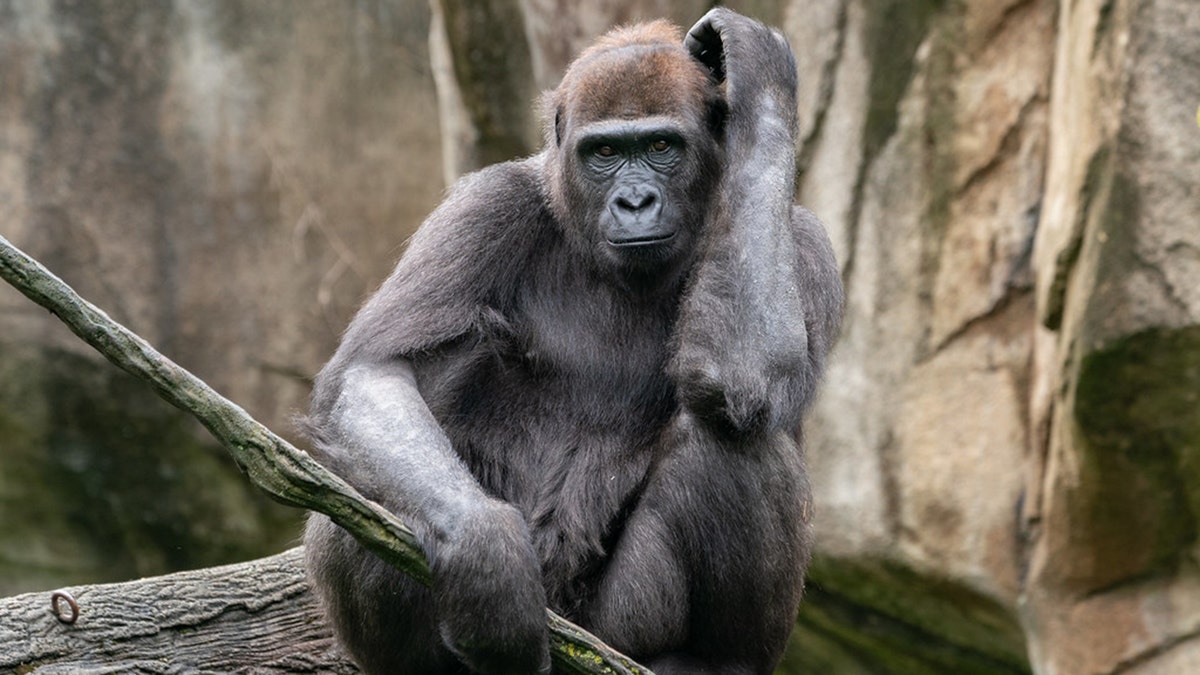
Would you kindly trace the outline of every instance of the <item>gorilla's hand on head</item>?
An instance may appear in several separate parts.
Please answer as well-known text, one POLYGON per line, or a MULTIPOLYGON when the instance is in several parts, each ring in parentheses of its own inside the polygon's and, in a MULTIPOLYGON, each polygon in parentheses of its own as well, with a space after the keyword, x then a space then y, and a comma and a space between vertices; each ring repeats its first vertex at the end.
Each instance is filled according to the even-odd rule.
POLYGON ((736 114, 738 108, 749 110, 765 101, 759 99, 763 93, 781 95, 783 101, 794 101, 796 79, 794 57, 786 39, 781 33, 759 22, 724 8, 712 9, 690 29, 684 39, 684 45, 690 54, 706 67, 716 81, 726 83, 728 100, 731 110, 736 114))
POLYGON ((729 115, 724 124, 721 200, 724 215, 704 233, 704 254, 681 312, 677 331, 678 349, 670 367, 684 404, 714 429, 736 439, 798 426, 819 377, 828 332, 820 319, 836 311, 818 300, 823 289, 839 289, 836 276, 825 272, 836 267, 825 245, 823 228, 805 213, 792 208, 795 170, 796 84, 794 57, 782 34, 752 19, 718 7, 699 20, 684 39, 684 48, 716 77, 723 77, 729 115))
POLYGON ((709 71, 711 76, 718 82, 724 82, 725 75, 724 51, 720 32, 714 23, 720 20, 719 10, 715 9, 707 14, 691 28, 685 37, 684 45, 691 55, 703 64, 709 71))

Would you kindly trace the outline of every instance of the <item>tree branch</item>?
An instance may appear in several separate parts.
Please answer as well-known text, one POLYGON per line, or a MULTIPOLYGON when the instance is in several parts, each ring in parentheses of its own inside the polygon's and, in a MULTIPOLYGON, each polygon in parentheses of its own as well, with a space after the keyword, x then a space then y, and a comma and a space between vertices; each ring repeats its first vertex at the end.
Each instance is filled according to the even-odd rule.
MULTIPOLYGON (((206 383, 157 352, 145 340, 107 316, 32 258, 0 236, 0 276, 32 300, 52 312, 76 334, 119 368, 151 384, 162 398, 195 417, 220 441, 255 484, 282 503, 324 513, 380 558, 427 586, 431 581, 430 567, 412 531, 391 513, 360 495, 355 489, 251 417, 245 411, 210 388, 206 383)), ((547 609, 552 655, 559 670, 579 674, 652 675, 649 670, 620 654, 590 634, 547 609)))

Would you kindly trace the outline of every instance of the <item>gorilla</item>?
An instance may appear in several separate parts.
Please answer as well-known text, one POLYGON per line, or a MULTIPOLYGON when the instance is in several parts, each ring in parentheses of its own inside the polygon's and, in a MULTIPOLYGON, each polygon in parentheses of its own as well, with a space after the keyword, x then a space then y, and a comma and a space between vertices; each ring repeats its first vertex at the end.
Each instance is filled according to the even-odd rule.
POLYGON ((432 564, 432 588, 421 587, 379 560, 323 515, 312 515, 305 534, 308 574, 341 644, 369 673, 550 673, 545 610, 548 606, 659 673, 769 673, 778 662, 797 613, 810 551, 810 496, 799 430, 841 320, 841 279, 824 229, 810 212, 793 205, 796 86, 795 60, 783 35, 757 22, 720 8, 706 15, 686 35, 663 21, 616 29, 580 55, 557 88, 542 97, 546 145, 536 156, 487 168, 461 179, 415 234, 393 273, 359 311, 316 381, 306 428, 319 461, 411 525, 432 564))

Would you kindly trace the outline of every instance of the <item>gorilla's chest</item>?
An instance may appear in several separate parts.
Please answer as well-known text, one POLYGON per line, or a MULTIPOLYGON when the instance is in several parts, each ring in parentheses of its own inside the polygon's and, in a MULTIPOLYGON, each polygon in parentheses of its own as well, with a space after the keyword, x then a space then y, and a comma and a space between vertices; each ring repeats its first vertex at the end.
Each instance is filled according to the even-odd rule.
POLYGON ((565 611, 586 595, 590 580, 602 567, 618 534, 621 516, 637 499, 656 452, 659 435, 676 408, 674 387, 665 374, 670 323, 661 317, 617 314, 584 307, 553 314, 527 315, 512 323, 514 333, 499 340, 485 340, 453 356, 434 382, 424 383, 438 405, 433 408, 457 451, 488 492, 517 506, 528 520, 540 555, 552 601, 565 611))
POLYGON ((648 453, 675 406, 674 386, 665 374, 668 334, 667 323, 582 309, 527 316, 513 323, 514 333, 501 340, 481 342, 464 360, 467 368, 455 378, 454 409, 440 418, 459 450, 486 486, 513 502, 529 505, 553 492, 584 490, 585 474, 592 472, 627 473, 639 463, 635 458, 648 453))

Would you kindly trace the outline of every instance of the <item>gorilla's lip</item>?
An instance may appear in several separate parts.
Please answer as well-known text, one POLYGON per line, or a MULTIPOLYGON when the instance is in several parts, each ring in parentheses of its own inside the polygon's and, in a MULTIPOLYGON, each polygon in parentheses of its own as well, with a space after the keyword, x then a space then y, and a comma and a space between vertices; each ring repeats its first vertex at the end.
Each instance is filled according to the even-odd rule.
POLYGON ((631 248, 656 245, 668 242, 675 237, 675 233, 673 232, 668 234, 624 239, 607 239, 609 245, 620 248, 631 248))

